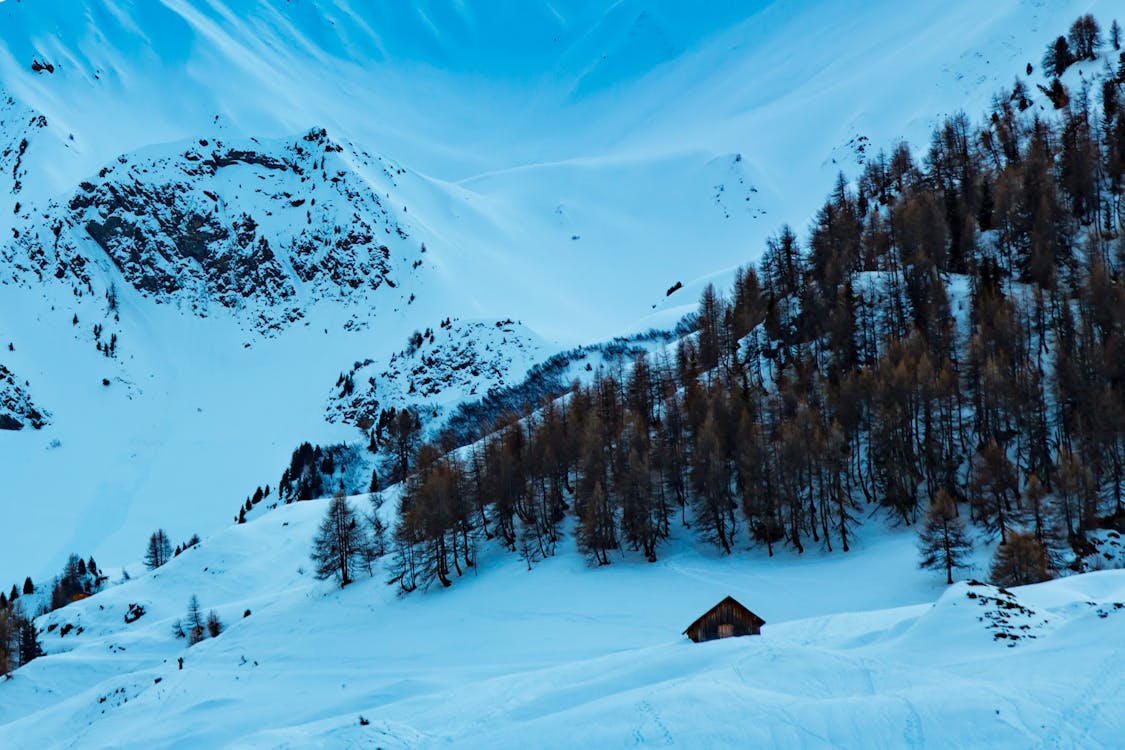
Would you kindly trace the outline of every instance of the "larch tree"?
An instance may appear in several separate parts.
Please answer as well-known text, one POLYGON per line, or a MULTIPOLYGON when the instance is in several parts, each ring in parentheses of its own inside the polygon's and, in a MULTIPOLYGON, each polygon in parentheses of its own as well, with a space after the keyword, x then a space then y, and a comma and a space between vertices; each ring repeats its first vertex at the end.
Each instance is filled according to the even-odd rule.
POLYGON ((1049 45, 1042 61, 1043 72, 1049 77, 1056 78, 1062 75, 1074 60, 1073 54, 1065 36, 1059 36, 1054 42, 1049 45))
POLYGON ((993 560, 990 574, 991 582, 999 586, 1016 586, 1042 582, 1053 578, 1049 554, 1046 549, 1031 532, 1011 532, 1006 543, 998 547, 993 560))
POLYGON ((730 489, 730 469, 721 444, 719 433, 720 428, 713 414, 708 414, 700 428, 691 472, 695 517, 695 529, 698 536, 706 542, 715 544, 728 554, 732 552, 735 532, 737 527, 734 512, 736 507, 730 489))
POLYGON ((151 533, 144 559, 145 566, 150 570, 154 570, 166 564, 172 558, 172 547, 166 533, 163 529, 159 529, 152 534, 151 533))
POLYGON ((966 565, 972 546, 963 521, 959 516, 954 501, 945 490, 939 490, 931 504, 922 527, 919 532, 919 546, 921 554, 921 567, 936 570, 944 569, 947 575, 947 584, 953 584, 952 572, 954 568, 960 568, 966 565))
POLYGON ((584 503, 578 531, 578 546, 600 566, 609 564, 608 551, 618 546, 614 509, 600 483, 596 482, 590 496, 584 503))
POLYGON ((193 646, 202 641, 205 637, 205 624, 197 596, 193 594, 189 600, 188 607, 187 616, 182 626, 182 628, 187 638, 189 646, 193 646))
POLYGON ((386 441, 392 457, 392 478, 400 481, 406 479, 413 465, 413 460, 421 438, 421 422, 413 410, 406 408, 389 414, 385 422, 385 427, 387 435, 386 441))
POLYGON ((214 610, 210 610, 206 619, 205 625, 208 636, 212 638, 218 637, 222 632, 224 627, 216 611, 214 610))
POLYGON ((342 488, 332 497, 315 539, 311 557, 316 566, 316 576, 321 579, 335 577, 342 588, 353 581, 353 573, 358 566, 363 564, 368 547, 367 536, 356 515, 350 507, 342 488))
POLYGON ((13 608, 17 652, 19 665, 22 666, 43 655, 42 649, 38 639, 38 634, 32 619, 17 608, 13 608))
POLYGON ((1076 19, 1068 32, 1068 41, 1076 59, 1081 60, 1096 60, 1098 51, 1102 44, 1101 29, 1093 15, 1086 14, 1076 19))
POLYGON ((1012 500, 1018 497, 1018 482, 1016 471, 1002 447, 994 441, 988 441, 980 450, 974 459, 971 470, 970 485, 972 500, 978 511, 978 519, 991 531, 999 531, 1001 544, 1006 543, 1015 513, 1012 500))
POLYGON ((1045 545, 1048 532, 1049 524, 1047 497, 1047 492, 1035 473, 1031 473, 1027 478, 1023 491, 1023 498, 1027 506, 1028 513, 1033 526, 1033 534, 1038 542, 1045 545))
POLYGON ((0 678, 8 675, 15 665, 15 661, 12 648, 15 638, 15 621, 12 608, 5 605, 0 607, 0 678))

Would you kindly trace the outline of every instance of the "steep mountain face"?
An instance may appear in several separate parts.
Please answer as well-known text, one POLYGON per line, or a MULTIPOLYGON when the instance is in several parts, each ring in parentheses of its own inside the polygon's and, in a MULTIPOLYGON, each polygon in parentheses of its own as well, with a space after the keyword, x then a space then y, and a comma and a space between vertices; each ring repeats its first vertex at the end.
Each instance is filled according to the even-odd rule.
MULTIPOLYGON (((393 355, 410 332, 467 307, 472 295, 488 293, 449 265, 477 264, 475 255, 462 253, 445 222, 452 213, 495 237, 489 218, 459 200, 456 191, 316 128, 288 138, 235 137, 220 123, 188 141, 153 145, 116 157, 58 196, 42 188, 52 133, 47 118, 11 100, 5 100, 3 172, 13 204, 0 226, 0 331, 15 347, 7 359, 0 406, 5 433, 49 423, 39 403, 51 404, 53 433, 45 442, 5 437, 10 489, 26 493, 56 471, 91 473, 103 481, 48 491, 69 498, 57 549, 35 565, 120 534, 122 544, 155 521, 142 508, 155 499, 161 519, 182 536, 227 516, 230 500, 249 486, 275 481, 286 456, 302 440, 340 442, 358 437, 356 421, 326 422, 323 395, 344 364, 364 355, 390 364, 380 372, 379 397, 364 406, 414 406, 431 418, 462 400, 516 380, 553 346, 521 327, 464 324, 463 336, 490 329, 466 350, 459 343, 400 368, 393 355), (165 478, 184 462, 208 465, 208 471, 169 486, 165 478), (470 381, 458 376, 456 357, 476 356, 470 381), (267 438, 239 439, 231 421, 249 431, 269 425, 267 438), (22 377, 40 385, 32 402, 22 377)), ((0 550, 0 567, 25 569, 31 549, 13 539, 0 550)))
POLYGON ((39 221, 20 230, 7 259, 10 267, 30 271, 35 282, 54 275, 92 291, 86 267, 103 253, 124 281, 157 302, 172 302, 201 316, 214 306, 240 312, 261 330, 274 330, 303 316, 303 305, 326 300, 356 302, 384 289, 394 290, 396 270, 418 260, 420 246, 407 244, 409 234, 366 177, 356 172, 353 160, 376 173, 387 196, 394 185, 392 166, 361 153, 347 154, 321 128, 291 141, 229 143, 202 138, 185 146, 122 156, 80 185, 67 202, 51 202, 39 221))

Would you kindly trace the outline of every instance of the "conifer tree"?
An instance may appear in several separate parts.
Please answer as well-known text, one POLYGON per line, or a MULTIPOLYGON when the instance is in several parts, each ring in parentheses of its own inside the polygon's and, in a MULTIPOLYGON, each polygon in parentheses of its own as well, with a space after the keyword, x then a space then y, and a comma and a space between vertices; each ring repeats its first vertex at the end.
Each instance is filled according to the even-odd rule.
POLYGON ((1097 56, 1097 50, 1102 46, 1101 28, 1092 14, 1085 14, 1074 21, 1070 29, 1067 38, 1076 60, 1095 60, 1097 56))
POLYGON ((931 504, 924 523, 919 532, 919 545, 922 557, 920 564, 923 568, 939 570, 944 569, 947 575, 947 584, 953 584, 952 569, 966 566, 972 546, 963 521, 959 516, 954 501, 945 490, 939 490, 931 504))
POLYGON ((0 607, 0 678, 8 675, 15 666, 12 651, 12 645, 14 634, 14 619, 12 609, 6 605, 0 607))
POLYGON ((702 292, 697 319, 698 331, 698 341, 699 365, 704 372, 709 372, 718 366, 722 353, 722 323, 725 310, 725 305, 712 284, 708 284, 702 292))
POLYGON ((736 522, 734 514, 735 505, 731 492, 730 466, 725 456, 720 438, 721 426, 713 414, 709 414, 700 429, 697 439, 697 447, 693 455, 692 477, 696 533, 703 539, 720 547, 727 554, 732 553, 736 522))
POLYGON ((1007 542, 998 547, 993 560, 990 575, 991 582, 999 586, 1015 586, 1043 582, 1053 577, 1050 560, 1047 550, 1035 537, 1032 532, 1011 532, 1007 542))
POLYGON ((590 496, 583 505, 583 512, 580 520, 578 541, 580 549, 587 553, 599 566, 609 564, 608 551, 617 547, 616 525, 612 507, 600 482, 596 482, 590 496))
POLYGON ((331 499, 314 541, 312 558, 316 566, 316 576, 321 579, 335 577, 342 588, 353 581, 353 574, 357 566, 363 563, 368 545, 366 534, 348 503, 342 487, 331 499))
POLYGON ((370 533, 369 531, 367 563, 370 566, 377 559, 386 554, 386 540, 387 530, 386 525, 383 521, 378 512, 378 506, 376 506, 369 516, 370 533))
POLYGON ((1039 544, 1046 545, 1049 523, 1048 510, 1046 501, 1048 493, 1036 475, 1032 473, 1027 477, 1022 495, 1032 526, 1032 532, 1039 544))
POLYGON ((1042 62, 1044 73, 1051 78, 1059 78, 1072 63, 1074 59, 1071 49, 1066 37, 1060 35, 1048 48, 1042 62))
POLYGON ((17 630, 16 636, 18 649, 18 657, 19 665, 22 666, 43 655, 43 653, 33 621, 20 610, 14 609, 15 623, 17 630))
POLYGON ((973 463, 970 484, 974 506, 978 509, 978 518, 990 530, 999 532, 1002 545, 1007 542, 1009 528, 1012 524, 1014 512, 1013 501, 1018 495, 1018 486, 1015 470, 1003 449, 994 441, 989 441, 979 451, 973 463))
POLYGON ((50 607, 52 611, 58 609, 91 592, 92 588, 88 576, 79 572, 81 559, 77 555, 71 554, 64 568, 62 575, 57 579, 52 590, 50 607))
POLYGON ((223 632, 223 625, 216 611, 214 610, 210 610, 207 616, 205 625, 208 636, 212 638, 218 637, 223 632))
POLYGON ((168 537, 166 533, 162 528, 154 532, 150 536, 144 559, 145 566, 150 570, 154 570, 166 564, 172 557, 172 548, 168 537))
POLYGON ((182 626, 184 632, 187 638, 189 646, 193 646, 200 642, 205 638, 206 626, 199 604, 198 598, 193 594, 189 600, 187 614, 186 618, 182 626))

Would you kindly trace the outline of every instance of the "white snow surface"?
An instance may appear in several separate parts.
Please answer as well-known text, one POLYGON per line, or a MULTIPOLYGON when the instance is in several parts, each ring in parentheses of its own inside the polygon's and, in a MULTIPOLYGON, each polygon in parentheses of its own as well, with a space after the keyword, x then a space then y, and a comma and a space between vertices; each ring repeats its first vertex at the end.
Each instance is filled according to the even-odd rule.
POLYGON ((1117 747, 1125 727, 1125 653, 1118 642, 1125 616, 1125 571, 1096 572, 1007 592, 981 584, 938 585, 941 577, 914 569, 914 537, 909 531, 867 531, 850 553, 715 556, 681 539, 655 565, 622 559, 595 571, 566 542, 559 555, 528 570, 516 554, 485 551, 479 568, 446 590, 398 599, 379 571, 341 591, 308 575, 309 542, 326 501, 310 501, 281 508, 209 538, 156 571, 134 579, 39 619, 48 653, 0 684, 0 746, 14 750, 64 748, 484 748, 769 747, 788 748, 1117 747), (729 593, 767 620, 762 635, 693 645, 681 633, 691 621, 729 593), (225 633, 188 649, 171 631, 193 593, 226 623, 225 633), (147 613, 128 625, 124 615, 136 603, 147 613))

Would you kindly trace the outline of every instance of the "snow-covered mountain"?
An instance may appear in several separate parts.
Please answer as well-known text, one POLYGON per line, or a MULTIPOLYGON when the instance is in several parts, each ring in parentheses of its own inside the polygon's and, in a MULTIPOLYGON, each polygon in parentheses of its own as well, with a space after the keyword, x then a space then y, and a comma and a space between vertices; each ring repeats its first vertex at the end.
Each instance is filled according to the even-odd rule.
MULTIPOLYGON (((1047 41, 1091 3, 996 2, 983 11, 977 3, 851 4, 807 0, 789 3, 711 3, 704 11, 666 0, 549 3, 435 2, 399 7, 352 2, 149 3, 102 0, 92 3, 4 2, 0 83, 22 111, 43 119, 23 157, 24 195, 67 195, 118 156, 151 145, 193 140, 225 127, 228 139, 290 139, 322 126, 337 143, 353 143, 443 185, 440 206, 409 206, 427 217, 449 272, 488 291, 501 287, 512 310, 502 310, 488 292, 473 296, 477 315, 502 319, 510 313, 550 337, 584 341, 629 327, 677 280, 685 282, 743 263, 783 221, 803 224, 830 182, 839 168, 855 168, 861 144, 877 151, 904 137, 922 144, 938 116, 959 109, 977 113, 1030 62, 1037 64, 1047 41), (556 319, 559 304, 571 311, 565 326, 556 319)), ((17 146, 23 134, 5 137, 17 146)))
MULTIPOLYGON (((342 592, 310 575, 309 547, 325 503, 262 504, 245 525, 229 525, 244 496, 277 479, 299 442, 365 444, 381 410, 413 406, 433 429, 467 402, 521 398, 520 382, 532 373, 531 398, 614 361, 609 348, 571 348, 676 325, 708 281, 726 281, 784 222, 803 227, 840 170, 854 174, 870 155, 905 139, 922 148, 937 118, 962 109, 975 115, 1039 61, 1047 44, 1082 11, 1112 16, 1114 4, 1095 0, 711 2, 702 7, 665 0, 360 3, 353 0, 0 0, 0 498, 10 532, 0 541, 0 585, 32 576, 43 590, 70 552, 97 556, 113 580, 105 591, 39 618, 47 653, 0 686, 0 747, 523 747, 708 746, 1113 747, 1121 733, 1120 650, 1106 649, 1125 616, 1125 580, 1111 571, 1010 591, 967 582, 946 590, 919 570, 913 533, 867 524, 844 555, 741 552, 721 562, 679 530, 655 564, 617 565, 593 575, 568 534, 557 555, 534 566, 483 544, 479 570, 448 591, 397 599, 385 564, 342 592), (763 637, 692 646, 679 636, 685 625, 727 593, 737 595, 769 621, 763 637), (194 593, 226 623, 225 633, 188 649, 172 631, 194 593), (135 562, 158 526, 180 541, 199 531, 205 539, 152 573, 135 562)), ((1117 562, 1121 544, 1114 531, 1097 536, 1098 554, 1117 562)), ((379 514, 390 524, 400 487, 391 487, 379 514)), ((665 340, 656 334, 619 343, 621 351, 665 340)))
POLYGON ((232 499, 273 478, 292 447, 302 440, 355 439, 356 434, 325 422, 324 392, 357 361, 387 362, 413 334, 450 319, 521 322, 548 342, 539 353, 674 322, 690 309, 703 282, 753 258, 780 223, 804 224, 837 171, 904 137, 921 144, 935 118, 954 110, 980 111, 1088 3, 1003 0, 982 9, 978 3, 710 3, 705 10, 662 0, 551 3, 431 2, 405 6, 346 2, 7 2, 0 4, 0 184, 8 198, 0 215, 0 344, 13 346, 2 361, 53 420, 46 430, 1 434, 11 496, 47 495, 42 507, 73 509, 59 527, 57 513, 17 504, 10 517, 21 528, 56 522, 52 541, 0 549, 0 568, 14 576, 55 570, 71 550, 128 557, 153 525, 168 525, 179 535, 216 528, 228 518, 232 499), (63 473, 91 478, 80 487, 53 479, 63 473))

